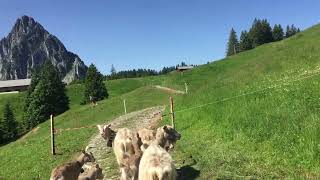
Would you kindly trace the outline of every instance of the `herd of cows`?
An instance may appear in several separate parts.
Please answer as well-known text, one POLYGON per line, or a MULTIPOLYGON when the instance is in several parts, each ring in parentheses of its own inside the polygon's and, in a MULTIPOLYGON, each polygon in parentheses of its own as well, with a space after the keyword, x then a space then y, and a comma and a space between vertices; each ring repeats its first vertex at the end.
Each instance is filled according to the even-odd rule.
MULTIPOLYGON (((107 125, 98 125, 99 131, 103 139, 105 139, 108 146, 113 148, 120 171, 120 180, 176 180, 177 175, 175 166, 171 156, 168 152, 173 149, 176 142, 182 136, 174 129, 174 124, 162 126, 155 130, 148 129, 144 128, 136 132, 126 128, 121 128, 116 131, 111 129, 111 124, 107 125)), ((83 167, 86 162, 95 162, 95 159, 91 153, 87 153, 87 147, 76 160, 59 166, 53 169, 52 171, 50 180, 88 180, 103 179, 102 169, 96 163, 89 167, 89 171, 85 174, 83 172, 83 167)))

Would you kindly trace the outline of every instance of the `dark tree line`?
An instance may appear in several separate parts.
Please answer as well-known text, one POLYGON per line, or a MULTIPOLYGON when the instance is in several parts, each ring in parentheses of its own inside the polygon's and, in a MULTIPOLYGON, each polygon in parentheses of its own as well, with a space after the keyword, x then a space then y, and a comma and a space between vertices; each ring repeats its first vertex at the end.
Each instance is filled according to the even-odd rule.
POLYGON ((295 27, 293 24, 290 27, 289 24, 286 28, 286 32, 285 32, 280 24, 275 24, 273 28, 271 28, 270 23, 265 19, 259 20, 261 19, 255 19, 249 31, 245 30, 241 32, 239 42, 238 40, 236 32, 233 28, 231 29, 227 45, 227 48, 226 55, 229 56, 233 55, 239 52, 241 52, 252 49, 263 44, 271 42, 279 41, 292 36, 301 31, 300 30, 300 29, 295 27))
POLYGON ((138 69, 128 70, 116 72, 116 71, 113 65, 111 67, 111 74, 106 76, 106 79, 109 80, 127 78, 136 78, 140 77, 153 76, 166 74, 176 70, 178 66, 186 66, 188 65, 184 62, 182 62, 176 66, 164 67, 159 71, 154 70, 150 69, 138 69))
POLYGON ((155 70, 147 69, 134 69, 132 70, 128 70, 122 71, 111 73, 111 75, 109 75, 108 74, 107 79, 112 80, 110 79, 115 79, 130 78, 143 77, 148 76, 152 76, 157 75, 157 72, 155 70))

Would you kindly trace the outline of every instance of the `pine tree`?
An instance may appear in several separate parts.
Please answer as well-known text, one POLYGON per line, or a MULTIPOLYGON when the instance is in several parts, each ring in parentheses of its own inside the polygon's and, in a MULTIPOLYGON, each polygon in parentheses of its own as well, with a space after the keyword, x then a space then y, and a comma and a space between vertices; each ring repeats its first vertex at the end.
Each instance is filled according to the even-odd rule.
POLYGON ((263 31, 262 32, 264 36, 262 37, 264 37, 263 41, 264 43, 268 43, 273 41, 272 30, 272 29, 268 21, 266 20, 268 19, 264 19, 263 21, 262 19, 262 27, 263 31))
POLYGON ((250 37, 252 40, 252 47, 254 48, 260 45, 271 42, 273 41, 272 32, 270 25, 266 19, 263 20, 255 19, 249 32, 250 37))
POLYGON ((300 29, 295 27, 293 24, 291 26, 287 25, 286 30, 286 36, 285 34, 286 38, 288 38, 294 35, 299 32, 300 32, 300 29))
POLYGON ((252 44, 251 40, 249 36, 249 33, 246 31, 242 31, 241 34, 240 38, 239 51, 241 52, 252 49, 252 44))
POLYGON ((14 139, 17 135, 17 123, 14 116, 13 112, 9 103, 6 103, 4 107, 3 113, 3 117, 1 120, 0 124, 0 128, 2 132, 2 137, 0 138, 2 141, 2 143, 14 139))
MULTIPOLYGON (((37 68, 32 71, 31 78, 31 82, 29 87, 28 88, 25 99, 24 106, 24 111, 23 120, 29 119, 28 118, 28 116, 27 111, 29 107, 31 100, 32 100, 31 95, 32 93, 35 89, 37 85, 40 80, 40 73, 37 68)), ((28 126, 30 125, 28 121, 23 121, 23 130, 26 131, 32 128, 32 127, 28 126)))
POLYGON ((229 56, 236 54, 238 51, 239 53, 239 44, 237 36, 235 30, 232 28, 230 32, 230 33, 227 46, 227 50, 226 55, 229 56))
POLYGON ((285 36, 286 38, 290 37, 292 33, 291 34, 291 29, 289 25, 286 26, 286 31, 285 36))
POLYGON ((272 32, 273 40, 275 41, 279 41, 283 39, 284 37, 284 33, 282 28, 280 24, 279 25, 275 24, 272 32))
POLYGON ((115 75, 116 74, 116 70, 113 64, 111 66, 111 75, 115 75))
POLYGON ((292 23, 291 27, 292 35, 295 35, 297 33, 297 29, 292 23))
POLYGON ((65 86, 60 77, 57 69, 52 65, 50 61, 47 61, 43 66, 40 73, 40 79, 30 97, 30 102, 26 112, 25 120, 28 124, 29 129, 33 128, 33 127, 49 118, 51 114, 57 115, 62 113, 69 109, 69 99, 66 95, 65 90, 65 86))
POLYGON ((92 101, 98 101, 108 97, 108 93, 103 81, 103 76, 97 69, 93 64, 91 64, 88 69, 85 81, 85 89, 83 101, 82 103, 84 104, 89 102, 92 101))

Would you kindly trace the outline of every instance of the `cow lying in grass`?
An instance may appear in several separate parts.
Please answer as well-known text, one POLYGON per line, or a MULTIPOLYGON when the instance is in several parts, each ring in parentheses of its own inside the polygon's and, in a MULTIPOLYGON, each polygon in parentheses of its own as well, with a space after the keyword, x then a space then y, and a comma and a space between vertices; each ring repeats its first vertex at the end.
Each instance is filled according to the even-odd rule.
POLYGON ((91 166, 89 169, 88 173, 85 175, 80 175, 78 179, 79 180, 92 180, 103 179, 102 169, 100 168, 98 164, 91 166))
POLYGON ((77 160, 64 164, 59 166, 54 169, 53 170, 51 174, 50 180, 77 180, 79 175, 79 174, 83 172, 82 166, 87 162, 94 162, 95 160, 91 152, 89 153, 85 152, 87 151, 82 151, 81 155, 77 158, 77 160))
POLYGON ((140 161, 139 170, 139 180, 175 180, 176 178, 176 171, 175 166, 171 157, 169 153, 163 148, 156 143, 152 143, 144 152, 142 157, 140 161))

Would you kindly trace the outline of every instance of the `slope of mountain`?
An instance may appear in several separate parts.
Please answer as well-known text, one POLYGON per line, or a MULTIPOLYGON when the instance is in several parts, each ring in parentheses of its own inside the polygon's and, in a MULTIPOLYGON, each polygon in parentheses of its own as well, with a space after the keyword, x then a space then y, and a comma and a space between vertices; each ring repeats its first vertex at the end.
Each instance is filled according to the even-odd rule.
POLYGON ((37 22, 32 18, 27 16, 23 16, 16 21, 16 22, 8 36, 4 38, 0 41, 0 80, 6 80, 30 78, 32 69, 40 67, 46 60, 50 60, 53 65, 57 67, 64 81, 68 83, 75 79, 83 78, 85 75, 87 67, 77 55, 67 50, 59 39, 47 31, 37 22))

